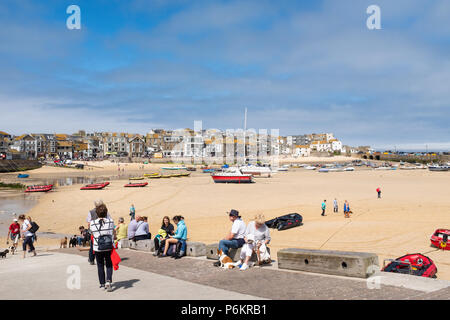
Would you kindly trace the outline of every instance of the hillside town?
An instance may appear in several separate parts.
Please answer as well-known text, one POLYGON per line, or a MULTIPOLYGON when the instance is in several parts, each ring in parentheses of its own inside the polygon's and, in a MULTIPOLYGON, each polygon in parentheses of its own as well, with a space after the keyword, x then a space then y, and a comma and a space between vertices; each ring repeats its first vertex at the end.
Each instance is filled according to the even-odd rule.
POLYGON ((335 155, 349 155, 359 153, 366 153, 372 151, 369 146, 353 147, 345 145, 331 133, 309 134, 290 136, 279 136, 247 132, 244 138, 243 130, 231 134, 220 131, 203 130, 196 133, 193 129, 176 130, 152 129, 146 135, 120 132, 99 132, 89 133, 82 130, 73 134, 28 133, 17 136, 0 131, 0 157, 7 159, 101 159, 113 157, 150 158, 189 157, 197 156, 201 157, 216 156, 220 154, 225 156, 231 152, 235 155, 243 154, 272 155, 286 155, 294 157, 326 156, 335 155))

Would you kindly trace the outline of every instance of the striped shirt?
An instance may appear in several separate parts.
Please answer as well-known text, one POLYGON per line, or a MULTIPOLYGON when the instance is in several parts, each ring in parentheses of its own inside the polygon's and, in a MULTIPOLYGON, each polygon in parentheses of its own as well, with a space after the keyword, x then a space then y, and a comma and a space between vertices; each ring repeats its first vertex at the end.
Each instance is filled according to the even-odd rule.
POLYGON ((113 236, 114 227, 114 223, 112 219, 106 218, 100 218, 95 220, 91 221, 90 226, 90 230, 92 234, 94 239, 93 246, 93 250, 95 251, 99 251, 98 248, 98 240, 101 235, 109 235, 113 236), (104 223, 100 224, 100 222, 102 219, 104 223))

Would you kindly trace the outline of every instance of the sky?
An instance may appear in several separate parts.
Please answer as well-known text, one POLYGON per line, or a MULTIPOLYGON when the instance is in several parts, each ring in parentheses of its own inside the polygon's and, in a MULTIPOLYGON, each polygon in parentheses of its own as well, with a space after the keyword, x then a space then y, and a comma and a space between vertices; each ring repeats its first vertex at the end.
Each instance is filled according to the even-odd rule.
POLYGON ((203 128, 234 129, 243 128, 244 108, 248 109, 248 129, 279 129, 281 135, 331 132, 349 146, 370 145, 376 148, 419 149, 450 150, 450 1, 446 0, 358 0, 273 1, 261 0, 218 1, 174 0, 88 0, 51 0, 47 1, 1 0, 0 5, 0 130, 13 134, 44 132, 73 133, 81 129, 88 131, 120 131, 143 134, 154 128, 193 128, 195 120, 202 120, 203 128), (379 5, 381 12, 381 30, 369 30, 366 25, 368 5, 379 5), (81 29, 69 30, 65 24, 69 16, 65 9, 74 3, 81 9, 81 29))

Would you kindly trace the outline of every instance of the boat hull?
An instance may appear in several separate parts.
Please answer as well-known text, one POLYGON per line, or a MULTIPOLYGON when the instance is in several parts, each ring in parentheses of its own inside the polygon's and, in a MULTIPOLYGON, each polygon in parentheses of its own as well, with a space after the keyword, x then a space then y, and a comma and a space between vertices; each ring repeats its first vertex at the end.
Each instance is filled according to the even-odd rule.
POLYGON ((124 185, 124 187, 144 187, 148 185, 148 183, 146 182, 144 183, 132 183, 124 185))
POLYGON ((252 177, 250 176, 217 176, 213 175, 212 178, 215 183, 252 183, 252 177))

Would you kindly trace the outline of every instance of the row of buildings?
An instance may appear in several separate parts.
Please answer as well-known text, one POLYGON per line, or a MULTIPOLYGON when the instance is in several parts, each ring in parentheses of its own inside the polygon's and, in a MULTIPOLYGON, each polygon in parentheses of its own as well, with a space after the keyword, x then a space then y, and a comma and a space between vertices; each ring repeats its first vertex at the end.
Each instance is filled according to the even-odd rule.
POLYGON ((174 131, 170 130, 157 129, 149 131, 146 135, 125 133, 105 132, 88 133, 84 131, 80 131, 74 134, 62 134, 32 133, 16 136, 0 131, 0 153, 11 158, 46 159, 64 158, 73 159, 81 159, 115 157, 152 157, 156 158, 173 157, 214 157, 253 156, 258 157, 276 155, 290 155, 296 157, 306 157, 317 154, 342 154, 355 153, 360 150, 345 146, 330 133, 281 137, 277 135, 273 135, 249 132, 244 135, 244 131, 228 132, 213 130, 202 130, 198 132, 188 129, 174 131))

